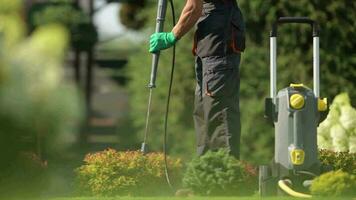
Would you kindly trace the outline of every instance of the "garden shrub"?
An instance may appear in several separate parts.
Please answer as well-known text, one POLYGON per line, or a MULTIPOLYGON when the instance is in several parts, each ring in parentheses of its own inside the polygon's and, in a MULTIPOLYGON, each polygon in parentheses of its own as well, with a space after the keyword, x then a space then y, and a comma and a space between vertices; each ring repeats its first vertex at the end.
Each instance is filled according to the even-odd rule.
POLYGON ((196 194, 206 196, 219 196, 242 195, 250 194, 257 188, 256 183, 257 172, 255 168, 245 162, 239 161, 227 153, 228 152, 223 149, 216 152, 209 151, 203 156, 195 158, 189 163, 183 179, 183 187, 190 189, 196 194))
POLYGON ((341 170, 348 173, 355 175, 356 175, 356 153, 342 152, 336 152, 329 150, 328 150, 323 149, 319 150, 319 158, 323 166, 329 166, 333 167, 333 170, 341 170))
MULTIPOLYGON (((76 170, 78 188, 80 193, 88 195, 101 196, 132 195, 138 195, 142 196, 163 194, 170 191, 165 180, 164 161, 164 155, 161 153, 153 153, 143 154, 138 151, 119 152, 113 149, 108 149, 103 151, 86 155, 84 160, 85 164, 76 170)), ((168 158, 168 163, 171 174, 172 180, 178 180, 180 177, 180 172, 182 165, 180 159, 176 159, 168 158)))
POLYGON ((326 196, 330 197, 343 196, 355 196, 356 194, 355 190, 356 186, 356 176, 354 175, 349 174, 340 170, 336 171, 332 171, 324 174, 316 178, 313 182, 310 189, 312 194, 318 196, 326 196))

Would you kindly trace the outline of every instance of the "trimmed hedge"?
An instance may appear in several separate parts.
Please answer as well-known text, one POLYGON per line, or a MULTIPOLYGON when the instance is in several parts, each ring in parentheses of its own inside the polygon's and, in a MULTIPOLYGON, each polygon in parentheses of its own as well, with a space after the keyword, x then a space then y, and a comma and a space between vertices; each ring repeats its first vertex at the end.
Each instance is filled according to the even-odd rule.
MULTIPOLYGON (((164 155, 161 153, 155 153, 143 154, 138 151, 119 152, 113 149, 108 149, 103 151, 86 155, 84 160, 85 164, 76 170, 77 178, 78 192, 86 195, 99 196, 136 195, 134 196, 161 195, 170 191, 165 180, 164 165, 164 155)), ((181 161, 177 159, 168 158, 168 162, 169 168, 172 172, 171 176, 172 180, 178 180, 180 176, 180 172, 182 167, 181 161)))

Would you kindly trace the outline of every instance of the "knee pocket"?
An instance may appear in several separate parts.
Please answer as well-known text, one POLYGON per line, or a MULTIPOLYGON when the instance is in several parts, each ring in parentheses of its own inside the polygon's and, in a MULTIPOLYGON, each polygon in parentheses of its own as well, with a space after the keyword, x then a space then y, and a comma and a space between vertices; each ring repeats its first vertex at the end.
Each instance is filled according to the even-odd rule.
POLYGON ((211 57, 203 58, 203 63, 204 79, 203 83, 205 95, 213 97, 231 96, 234 94, 238 93, 239 76, 238 65, 238 61, 237 63, 225 56, 226 57, 211 57))

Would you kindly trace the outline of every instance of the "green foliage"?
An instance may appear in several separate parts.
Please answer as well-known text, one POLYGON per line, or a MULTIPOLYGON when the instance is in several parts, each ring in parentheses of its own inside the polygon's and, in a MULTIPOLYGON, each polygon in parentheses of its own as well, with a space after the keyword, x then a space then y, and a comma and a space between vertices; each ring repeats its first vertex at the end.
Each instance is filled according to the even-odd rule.
POLYGON ((82 22, 88 22, 89 20, 88 16, 86 15, 69 4, 60 4, 58 5, 49 5, 43 9, 38 11, 33 14, 33 22, 35 26, 37 26, 54 23, 59 23, 65 25, 69 27, 73 26, 82 22))
POLYGON ((312 194, 316 196, 334 197, 341 196, 351 196, 351 197, 356 195, 355 189, 356 187, 356 177, 355 175, 351 175, 347 173, 340 170, 336 171, 333 171, 326 173, 315 179, 314 179, 310 188, 312 194))
POLYGON ((3 49, 7 49, 10 48, 23 39, 23 38, 25 34, 24 24, 21 18, 20 12, 21 6, 21 4, 19 0, 1 0, 0 3, 0 41, 3 49))
POLYGON ((50 24, 60 24, 66 27, 70 31, 71 37, 71 44, 76 48, 81 50, 85 50, 90 48, 97 42, 98 38, 98 34, 94 25, 90 21, 89 15, 78 9, 74 7, 70 1, 64 0, 52 0, 52 1, 45 3, 36 4, 32 7, 28 17, 31 29, 40 26, 50 24))
POLYGON ((349 95, 346 93, 342 93, 335 97, 330 107, 330 111, 326 119, 319 125, 318 130, 318 142, 319 148, 327 149, 335 151, 349 151, 352 153, 356 153, 356 109, 351 106, 349 95))
POLYGON ((1 5, 0 9, 0 13, 4 13, 8 14, 21 9, 21 3, 23 3, 19 0, 0 0, 0 5, 1 5))
POLYGON ((207 196, 221 196, 244 195, 253 193, 257 186, 255 185, 256 181, 256 170, 248 164, 237 160, 232 156, 229 155, 226 150, 222 149, 214 153, 210 151, 203 156, 193 159, 188 165, 186 173, 184 175, 183 182, 183 186, 192 190, 195 194, 207 196))
MULTIPOLYGON (((147 195, 160 195, 165 194, 165 191, 170 191, 165 181, 164 164, 164 157, 162 153, 155 153, 143 154, 137 151, 119 152, 112 149, 109 149, 104 151, 86 155, 84 160, 85 164, 76 170, 78 187, 80 192, 89 195, 99 196, 134 195, 146 196, 147 195)), ((172 172, 172 176, 173 180, 178 179, 182 165, 179 159, 168 158, 167 161, 169 168, 172 172)))
POLYGON ((319 158, 321 162, 324 166, 332 166, 334 170, 341 170, 348 173, 355 175, 356 175, 356 153, 342 152, 336 152, 328 150, 323 150, 323 149, 319 151, 319 158))
POLYGON ((120 9, 119 16, 121 23, 127 27, 136 30, 138 30, 142 28, 147 20, 147 18, 146 17, 141 15, 142 10, 146 3, 144 2, 147 0, 133 0, 135 1, 130 1, 122 4, 120 9))
MULTIPOLYGON (((76 124, 80 117, 79 98, 73 86, 63 82, 63 68, 62 64, 67 46, 68 34, 64 27, 56 25, 47 25, 35 30, 30 36, 25 37, 25 32, 24 24, 20 15, 20 7, 11 7, 5 12, 0 12, 0 129, 0 188, 8 193, 17 191, 9 189, 10 183, 24 189, 36 185, 37 177, 41 177, 41 164, 44 155, 48 158, 57 157, 65 153, 73 142, 76 136, 73 132, 76 124), (31 162, 27 162, 23 154, 33 155, 31 162), (34 165, 26 166, 33 161, 34 165)), ((0 1, 0 8, 3 8, 7 1, 0 1)))
MULTIPOLYGON (((270 162, 273 152, 273 127, 268 124, 263 117, 264 113, 264 100, 269 94, 269 34, 273 23, 279 16, 307 16, 318 21, 321 28, 321 56, 321 94, 331 99, 341 92, 348 92, 354 105, 356 98, 355 88, 356 66, 355 51, 356 43, 355 39, 356 29, 355 21, 356 15, 356 3, 352 1, 315 0, 285 1, 246 0, 238 1, 246 21, 247 39, 247 50, 242 54, 241 73, 241 102, 242 131, 241 150, 243 159, 255 162, 270 162)), ((169 122, 170 144, 171 152, 185 156, 193 154, 195 141, 192 116, 195 78, 194 71, 194 58, 191 53, 192 39, 192 34, 190 33, 177 43, 177 58, 169 122)), ((279 28, 278 49, 278 89, 285 87, 292 82, 301 82, 312 87, 312 40, 310 27, 301 25, 286 25, 279 28)), ((131 102, 131 116, 134 122, 134 132, 143 133, 148 91, 145 87, 148 83, 151 63, 151 56, 148 52, 148 43, 144 43, 137 52, 130 57, 127 70, 130 80, 129 87, 131 102)), ((150 143, 153 150, 161 147, 162 139, 164 106, 166 99, 171 62, 171 51, 162 51, 158 74, 157 87, 154 91, 153 104, 150 127, 150 143)), ((156 2, 147 2, 146 8, 139 14, 147 16, 148 22, 146 26, 151 34, 155 25, 156 11, 156 2)), ((169 10, 165 25, 166 32, 171 30, 171 18, 169 10)), ((175 1, 177 14, 181 11, 184 1, 175 1)))
MULTIPOLYGON (((2 111, 0 115, 0 127, 2 148, 8 147, 12 149, 21 146, 21 141, 25 143, 21 150, 31 149, 36 150, 38 154, 42 150, 54 153, 66 147, 69 141, 73 141, 75 136, 72 134, 73 124, 80 118, 79 100, 75 90, 72 86, 63 83, 62 77, 63 71, 61 62, 64 57, 64 51, 66 47, 67 33, 63 27, 49 25, 35 31, 30 38, 16 46, 6 51, 0 58, 3 63, 4 79, 3 83, 0 87, 0 108, 2 111), (44 144, 38 144, 40 140, 44 144)), ((5 155, 10 157, 11 160, 11 155, 5 155)))

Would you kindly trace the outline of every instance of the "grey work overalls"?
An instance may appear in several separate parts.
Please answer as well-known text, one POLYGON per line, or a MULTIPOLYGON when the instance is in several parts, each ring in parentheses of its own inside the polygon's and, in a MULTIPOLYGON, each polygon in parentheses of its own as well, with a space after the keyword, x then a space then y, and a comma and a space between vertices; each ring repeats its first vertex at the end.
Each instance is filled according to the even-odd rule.
POLYGON ((195 38, 195 42, 196 66, 195 64, 197 82, 195 94, 195 107, 193 115, 197 137, 197 151, 199 156, 210 150, 216 150, 220 148, 227 148, 234 157, 239 158, 240 146, 240 128, 239 89, 240 79, 239 75, 240 53, 235 51, 237 50, 231 46, 232 35, 231 20, 238 29, 244 30, 242 16, 240 10, 229 1, 217 0, 211 1, 205 0, 203 6, 203 13, 197 24, 197 28, 195 38))

